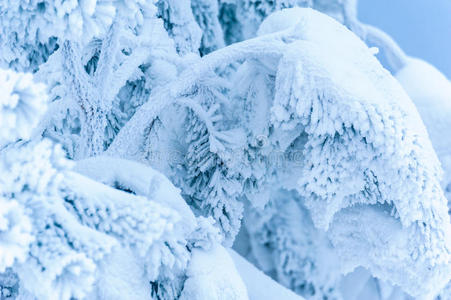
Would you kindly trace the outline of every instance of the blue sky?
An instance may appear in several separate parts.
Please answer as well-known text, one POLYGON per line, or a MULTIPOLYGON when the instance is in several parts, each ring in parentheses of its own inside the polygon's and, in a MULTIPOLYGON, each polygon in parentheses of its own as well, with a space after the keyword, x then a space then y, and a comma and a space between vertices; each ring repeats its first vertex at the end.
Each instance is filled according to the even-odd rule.
POLYGON ((451 80, 451 0, 359 0, 359 19, 369 24, 375 25, 391 35, 398 43, 408 55, 422 58, 435 66, 441 71, 451 80))

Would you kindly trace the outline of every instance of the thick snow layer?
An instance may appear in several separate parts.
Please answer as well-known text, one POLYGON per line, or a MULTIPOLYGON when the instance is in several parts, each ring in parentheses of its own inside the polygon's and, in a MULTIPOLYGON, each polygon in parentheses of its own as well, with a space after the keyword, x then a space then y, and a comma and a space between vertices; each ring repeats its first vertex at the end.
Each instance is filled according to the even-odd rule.
POLYGON ((129 300, 136 300, 147 299, 150 294, 150 286, 146 277, 145 271, 145 267, 141 259, 130 249, 126 247, 116 247, 110 254, 106 256, 104 260, 99 263, 97 272, 99 273, 98 279, 91 293, 86 298, 86 300, 107 300, 116 299, 120 295, 129 300))
POLYGON ((71 196, 77 200, 75 207, 81 219, 98 230, 106 233, 117 238, 123 244, 133 246, 139 254, 144 256, 152 244, 164 238, 176 228, 182 227, 179 223, 181 218, 176 211, 163 204, 155 198, 147 198, 138 196, 115 189, 75 173, 69 173, 66 177, 67 188, 70 192, 71 196), (98 215, 94 222, 89 220, 94 214, 98 215), (108 199, 107 203, 104 203, 104 199, 108 199))
POLYGON ((298 295, 297 295, 290 290, 284 287, 269 277, 233 250, 228 250, 238 272, 246 286, 249 297, 249 300, 272 300, 276 299, 291 300, 300 300, 305 299, 298 295))
POLYGON ((194 215, 191 210, 180 195, 180 190, 175 187, 164 175, 148 166, 135 162, 127 160, 105 156, 96 156, 96 157, 78 161, 73 170, 79 173, 110 186, 135 193, 135 194, 147 197, 173 209, 182 217, 183 228, 186 232, 190 232, 194 229, 195 223, 194 215))
POLYGON ((224 247, 217 245, 210 250, 194 249, 192 255, 186 274, 188 278, 186 279, 180 300, 244 300, 249 299, 246 287, 235 267, 234 262, 224 247))
POLYGON ((300 39, 289 44, 278 66, 273 111, 273 121, 278 128, 294 129, 300 122, 308 135, 305 147, 306 163, 297 189, 304 197, 316 226, 334 232, 340 232, 341 237, 359 236, 354 242, 354 247, 349 247, 350 239, 345 243, 338 242, 337 235, 332 235, 333 243, 341 257, 353 263, 348 272, 360 265, 367 267, 375 275, 398 284, 414 296, 431 295, 443 286, 450 277, 451 246, 449 217, 447 213, 446 202, 439 184, 441 170, 423 123, 414 105, 397 81, 379 63, 365 44, 347 29, 330 18, 312 10, 297 8, 278 12, 263 22, 261 31, 268 32, 281 29, 278 25, 290 26, 285 32, 291 32, 300 39), (357 234, 357 228, 349 220, 330 224, 335 214, 348 207, 353 207, 355 223, 366 223, 368 207, 377 203, 373 208, 378 215, 388 208, 386 221, 368 223, 365 232, 357 234), (384 253, 384 257, 372 256, 377 253, 384 253), (387 244, 394 248, 387 252, 387 244), (283 18, 293 18, 292 23, 283 18), (359 202, 366 205, 356 207, 359 202))

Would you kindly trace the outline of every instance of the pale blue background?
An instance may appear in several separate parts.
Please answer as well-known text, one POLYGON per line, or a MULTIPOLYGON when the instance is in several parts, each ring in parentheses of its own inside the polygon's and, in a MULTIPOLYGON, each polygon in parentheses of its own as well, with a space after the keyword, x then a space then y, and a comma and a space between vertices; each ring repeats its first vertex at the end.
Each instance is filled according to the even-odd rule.
POLYGON ((359 0, 359 19, 369 24, 375 25, 391 35, 408 55, 421 58, 431 63, 451 79, 451 0, 359 0))

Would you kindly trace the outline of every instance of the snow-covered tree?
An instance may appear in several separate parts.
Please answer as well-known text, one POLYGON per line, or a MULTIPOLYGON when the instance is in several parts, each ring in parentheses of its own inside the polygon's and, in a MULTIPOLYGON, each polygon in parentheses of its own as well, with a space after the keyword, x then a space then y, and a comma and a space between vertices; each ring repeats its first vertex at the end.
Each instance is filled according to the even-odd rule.
POLYGON ((19 0, 0 4, 0 66, 11 70, 0 70, 0 213, 0 285, 2 298, 35 299, 348 299, 394 299, 446 297, 451 277, 451 227, 446 198, 450 191, 449 144, 446 139, 451 83, 433 67, 408 57, 386 33, 358 21, 355 0, 86 0, 52 1, 19 0), (432 84, 425 84, 418 74, 428 73, 432 84))
MULTIPOLYGON (((33 118, 21 115, 33 112, 31 104, 45 104, 46 97, 42 94, 42 87, 33 83, 30 75, 18 74, 11 71, 2 71, 1 90, 9 93, 2 104, 2 115, 17 123, 17 130, 6 131, 1 152, 0 168, 1 232, 1 254, 2 288, 10 294, 35 299, 118 299, 126 293, 128 299, 142 299, 148 297, 159 299, 172 299, 181 294, 186 275, 197 276, 196 266, 191 266, 190 258, 195 251, 198 256, 210 255, 214 258, 222 252, 220 244, 221 237, 209 219, 195 218, 175 187, 162 175, 152 169, 137 163, 105 157, 79 161, 75 167, 76 172, 71 170, 73 163, 66 159, 62 150, 47 140, 33 142, 19 141, 28 138, 30 127, 36 123, 33 118), (111 164, 117 165, 115 169, 110 168, 111 164), (110 171, 98 173, 106 168, 110 171), (124 169, 133 173, 123 173, 124 169)), ((226 288, 239 299, 246 299, 246 292, 238 276, 233 282, 213 284, 205 295, 206 299, 226 288)), ((225 256, 224 266, 233 269, 233 263, 225 256)))
MULTIPOLYGON (((202 173, 194 178, 225 192, 238 184, 238 200, 258 209, 268 203, 270 191, 277 187, 296 190, 304 207, 308 209, 315 227, 326 231, 345 272, 349 272, 358 266, 365 266, 376 276, 401 286, 415 296, 431 294, 437 285, 444 285, 448 279, 450 250, 447 235, 450 229, 445 200, 439 184, 440 167, 420 118, 413 104, 398 83, 380 64, 374 56, 374 52, 353 34, 331 19, 311 10, 295 9, 272 15, 260 28, 261 37, 232 45, 207 55, 194 67, 186 70, 177 81, 151 95, 153 101, 144 104, 124 127, 107 152, 111 155, 118 155, 144 161, 153 156, 139 150, 145 145, 159 145, 159 138, 171 134, 170 128, 177 126, 173 140, 178 142, 180 151, 186 151, 186 161, 175 160, 173 165, 161 167, 172 178, 186 169, 188 182, 179 184, 189 197, 197 185, 189 179, 193 161, 202 173), (361 206, 359 219, 374 213, 388 227, 379 229, 367 224, 378 239, 388 232, 400 232, 376 244, 374 240, 365 240, 369 233, 359 231, 344 220, 353 219, 357 206, 361 206), (369 244, 379 254, 388 242, 393 248, 383 259, 377 255, 365 261, 358 259, 369 244), (345 237, 352 233, 362 237, 354 248, 357 252, 349 251, 345 237), (409 262, 396 261, 404 266, 394 275, 391 260, 401 253, 409 262), (277 166, 273 153, 282 154, 286 166, 277 166), (173 122, 167 114, 186 118, 185 122, 173 122), (434 240, 430 246, 413 246, 423 240, 434 240), (267 147, 258 147, 258 138, 266 139, 267 147), (197 134, 194 145, 191 135, 197 132, 206 137, 201 140, 197 134), (430 277, 433 266, 437 267, 437 277, 430 277), (280 23, 294 26, 281 31, 280 23), (444 259, 442 267, 437 265, 436 257, 444 259), (197 124, 200 119, 204 125, 191 127, 185 124, 197 124), (187 137, 185 146, 179 139, 183 136, 187 137), (416 248, 425 249, 418 254, 416 248), (382 219, 386 212, 389 219, 382 219), (421 289, 414 285, 421 282, 421 289)), ((209 197, 207 193, 201 201, 208 205, 199 208, 206 214, 211 214, 211 200, 222 201, 220 197, 209 197)), ((235 209, 225 207, 217 202, 226 217, 233 220, 235 209)), ((234 235, 220 218, 215 217, 226 235, 234 235)), ((202 194, 208 189, 198 188, 202 194)))

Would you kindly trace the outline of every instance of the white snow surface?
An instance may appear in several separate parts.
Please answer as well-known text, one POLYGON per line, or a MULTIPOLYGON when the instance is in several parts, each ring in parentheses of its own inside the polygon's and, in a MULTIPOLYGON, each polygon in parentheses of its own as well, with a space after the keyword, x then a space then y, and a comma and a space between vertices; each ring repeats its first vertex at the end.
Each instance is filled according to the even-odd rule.
POLYGON ((209 250, 193 249, 192 256, 186 274, 188 277, 184 284, 184 288, 180 300, 244 300, 249 299, 245 284, 241 280, 240 275, 237 271, 231 256, 224 247, 218 245, 209 250))
POLYGON ((406 65, 395 75, 397 79, 401 84, 414 103, 419 112, 427 130, 433 146, 439 158, 445 173, 444 183, 447 185, 451 183, 451 139, 450 135, 451 131, 451 82, 438 70, 430 64, 420 59, 414 58, 409 58, 406 65))
POLYGON ((146 299, 150 293, 150 286, 147 281, 145 267, 140 258, 128 247, 116 247, 110 254, 106 256, 104 260, 99 263, 97 271, 99 275, 92 292, 86 297, 86 300, 104 300, 117 299, 118 295, 124 295, 126 290, 127 299, 132 300, 137 300, 146 299))
POLYGON ((233 250, 229 249, 228 251, 233 261, 238 272, 246 286, 249 297, 249 300, 272 300, 276 299, 293 300, 303 300, 304 298, 294 293, 276 282, 257 268, 244 258, 233 250))
POLYGON ((97 156, 86 159, 77 161, 73 171, 75 171, 97 181, 113 187, 129 190, 138 195, 147 197, 153 200, 171 208, 181 216, 181 222, 185 225, 181 226, 185 232, 190 232, 194 229, 195 223, 195 218, 193 213, 185 201, 180 195, 180 190, 173 185, 164 175, 150 167, 136 162, 107 156, 97 156))

